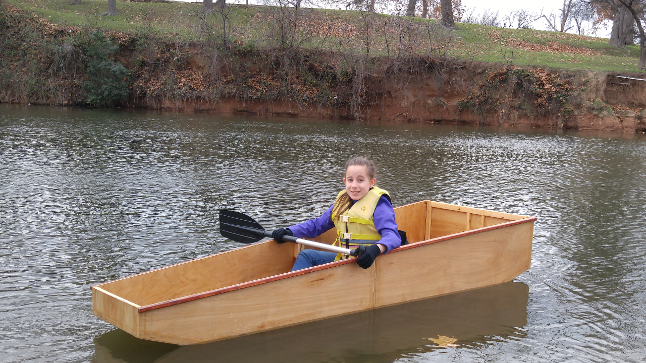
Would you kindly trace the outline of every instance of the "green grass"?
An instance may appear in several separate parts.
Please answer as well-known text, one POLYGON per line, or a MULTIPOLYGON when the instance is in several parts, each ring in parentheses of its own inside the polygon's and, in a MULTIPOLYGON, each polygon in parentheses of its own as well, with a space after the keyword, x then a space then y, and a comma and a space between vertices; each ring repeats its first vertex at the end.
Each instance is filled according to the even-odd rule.
POLYGON ((526 29, 505 29, 469 24, 458 24, 460 29, 456 32, 464 43, 457 49, 455 56, 469 58, 480 61, 509 63, 517 65, 537 66, 562 69, 577 70, 591 70, 625 72, 638 72, 639 46, 629 46, 624 49, 608 46, 608 39, 570 34, 526 29), (516 40, 524 41, 532 45, 547 46, 555 44, 556 51, 532 51, 522 47, 509 46, 509 42, 516 40), (564 51, 558 51, 559 46, 569 47, 564 51), (588 52, 593 54, 584 54, 588 52))
MULTIPOLYGON (((30 0, 3 0, 22 9, 34 12, 50 22, 71 27, 90 27, 105 30, 130 33, 149 31, 163 37, 173 38, 178 36, 188 39, 195 38, 195 34, 200 23, 202 4, 174 2, 162 3, 126 2, 117 1, 117 7, 119 14, 115 16, 104 16, 107 11, 107 0, 84 0, 78 5, 70 5, 68 0, 53 0, 45 2, 30 0)), ((231 8, 231 22, 242 28, 247 24, 254 12, 241 8, 231 8)), ((210 20, 214 22, 215 15, 212 15, 210 20)))
MULTIPOLYGON (((621 49, 608 46, 608 39, 553 32, 523 29, 504 29, 471 24, 457 24, 459 29, 450 33, 441 28, 435 20, 395 17, 377 14, 363 14, 353 11, 303 9, 299 30, 296 34, 297 46, 308 49, 322 49, 391 57, 413 55, 445 56, 467 61, 488 62, 569 70, 589 70, 631 73, 638 73, 639 46, 631 46, 621 49)), ((82 0, 81 5, 70 5, 68 0, 53 0, 45 2, 33 0, 3 0, 12 5, 35 13, 52 23, 73 27, 88 27, 126 33, 149 33, 168 40, 203 40, 205 34, 222 35, 222 20, 217 12, 205 17, 202 13, 202 4, 174 2, 164 3, 117 2, 118 16, 103 16, 107 11, 107 0, 82 0)), ((252 47, 276 46, 276 21, 271 8, 235 6, 230 8, 228 39, 252 47)))

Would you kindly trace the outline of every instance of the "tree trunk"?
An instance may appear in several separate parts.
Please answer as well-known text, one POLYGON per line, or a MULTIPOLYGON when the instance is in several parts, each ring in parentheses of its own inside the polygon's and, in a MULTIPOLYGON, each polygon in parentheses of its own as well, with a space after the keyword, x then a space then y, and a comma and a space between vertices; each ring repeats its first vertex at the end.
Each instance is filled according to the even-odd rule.
POLYGON ((416 4, 417 0, 409 0, 407 9, 406 14, 406 16, 411 17, 413 17, 415 13, 416 4))
POLYGON ((561 11, 560 32, 566 32, 566 28, 568 21, 570 17, 570 13, 572 8, 572 1, 574 0, 564 0, 563 3, 563 7, 561 11))
POLYGON ((203 11, 206 12, 211 12, 213 8, 213 4, 212 0, 203 0, 203 11))
POLYGON ((422 7, 423 5, 422 14, 421 18, 427 18, 428 16, 428 1, 430 0, 422 0, 422 7))
POLYGON ((79 5, 81 4, 81 0, 70 0, 70 5, 79 5))
POLYGON ((620 6, 620 9, 624 8, 629 12, 629 16, 631 17, 638 29, 639 34, 638 34, 640 42, 640 56, 638 68, 643 70, 646 69, 646 33, 642 25, 641 19, 643 14, 639 8, 640 4, 638 1, 628 0, 617 0, 624 6, 620 6))
POLYGON ((646 34, 644 29, 640 18, 637 14, 637 12, 634 7, 631 9, 629 9, 633 18, 638 29, 639 35, 638 33, 639 38, 640 48, 640 56, 638 68, 642 70, 646 70, 646 34))
POLYGON ((644 36, 640 36, 640 55, 639 64, 638 68, 642 70, 646 70, 646 43, 644 36))
POLYGON ((633 29, 634 20, 632 15, 626 7, 620 5, 618 10, 613 20, 613 25, 609 42, 609 45, 622 48, 629 44, 634 44, 634 27, 633 29))
POLYGON ((456 27, 454 22, 452 6, 452 1, 450 0, 440 0, 442 18, 441 22, 444 27, 450 29, 455 29, 456 27))
MULTIPOLYGON (((216 0, 216 2, 215 6, 219 9, 223 9, 225 5, 225 0, 216 0)), ((300 1, 299 2, 300 4, 300 1)))
POLYGON ((108 0, 108 16, 114 16, 118 15, 118 13, 116 5, 116 0, 108 0))

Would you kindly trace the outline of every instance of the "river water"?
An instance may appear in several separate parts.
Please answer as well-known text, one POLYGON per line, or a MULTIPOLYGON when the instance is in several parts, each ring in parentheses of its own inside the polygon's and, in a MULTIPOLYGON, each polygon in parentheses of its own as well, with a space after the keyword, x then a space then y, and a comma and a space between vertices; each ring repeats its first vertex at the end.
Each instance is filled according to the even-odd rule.
POLYGON ((433 362, 643 362, 646 358, 646 222, 646 137, 640 135, 507 130, 452 126, 272 119, 104 110, 90 110, 0 105, 0 349, 3 362, 433 362), (507 284, 204 345, 182 347, 138 340, 93 316, 89 286, 242 246, 218 235, 217 216, 219 208, 235 209, 252 215, 267 229, 289 225, 321 214, 342 187, 343 161, 356 153, 372 157, 379 167, 378 184, 391 192, 395 207, 426 199, 537 217, 531 269, 507 284), (451 345, 437 343, 442 336, 456 339, 451 345))

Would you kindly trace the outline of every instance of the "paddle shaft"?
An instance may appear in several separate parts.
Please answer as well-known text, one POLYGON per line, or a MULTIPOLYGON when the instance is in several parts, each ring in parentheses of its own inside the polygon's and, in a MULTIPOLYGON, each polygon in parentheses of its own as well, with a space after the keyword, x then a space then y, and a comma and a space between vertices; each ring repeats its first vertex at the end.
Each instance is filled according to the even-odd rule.
MULTIPOLYGON (((318 248, 333 252, 340 253, 347 255, 353 255, 353 250, 343 248, 334 246, 327 244, 317 242, 303 239, 287 235, 283 236, 283 240, 296 243, 318 248)), ((259 230, 257 231, 267 237, 272 237, 272 233, 268 231, 264 230, 262 232, 259 230)), ((251 229, 246 227, 245 227, 247 229, 251 229)))
MULTIPOLYGON (((354 255, 353 250, 347 249, 326 244, 312 241, 294 237, 292 236, 286 235, 283 236, 283 240, 297 243, 312 247, 321 248, 333 252, 341 253, 347 255, 354 255)), ((265 232, 266 237, 272 237, 270 232, 265 232)))

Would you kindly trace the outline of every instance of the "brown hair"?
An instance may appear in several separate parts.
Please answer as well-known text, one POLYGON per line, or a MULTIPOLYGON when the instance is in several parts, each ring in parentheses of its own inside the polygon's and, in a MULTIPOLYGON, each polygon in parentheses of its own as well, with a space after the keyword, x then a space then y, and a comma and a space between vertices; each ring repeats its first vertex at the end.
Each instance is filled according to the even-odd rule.
MULTIPOLYGON (((376 168, 373 162, 369 159, 365 157, 361 156, 351 157, 345 164, 344 174, 350 166, 360 165, 365 166, 368 172, 368 176, 370 180, 377 178, 376 177, 376 168)), ((332 210, 332 219, 339 219, 341 214, 348 210, 352 204, 352 200, 346 191, 336 200, 332 210)))

